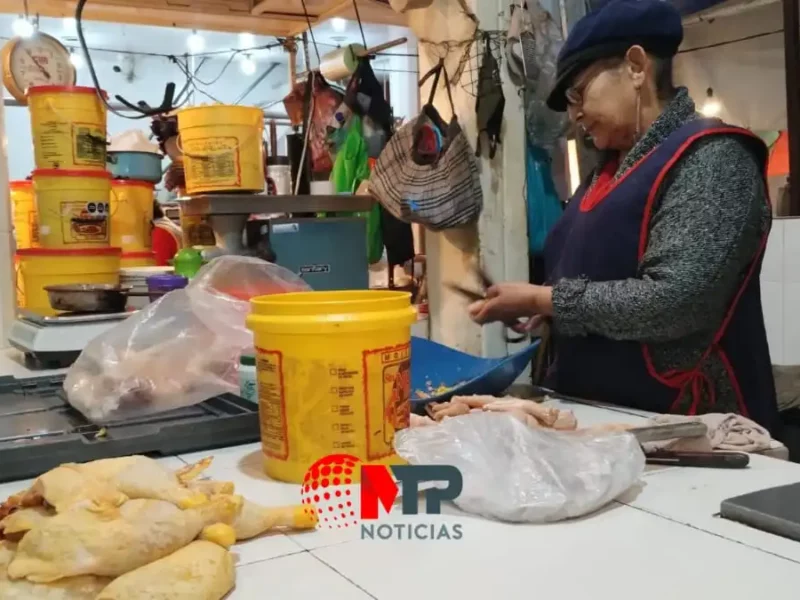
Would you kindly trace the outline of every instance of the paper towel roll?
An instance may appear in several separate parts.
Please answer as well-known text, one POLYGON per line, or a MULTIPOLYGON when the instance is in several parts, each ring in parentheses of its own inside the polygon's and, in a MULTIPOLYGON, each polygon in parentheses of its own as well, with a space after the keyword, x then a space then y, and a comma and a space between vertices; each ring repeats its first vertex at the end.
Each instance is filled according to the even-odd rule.
POLYGON ((333 51, 325 55, 321 58, 319 71, 327 81, 338 81, 349 78, 355 71, 358 64, 358 53, 365 51, 365 46, 358 44, 349 44, 333 51))

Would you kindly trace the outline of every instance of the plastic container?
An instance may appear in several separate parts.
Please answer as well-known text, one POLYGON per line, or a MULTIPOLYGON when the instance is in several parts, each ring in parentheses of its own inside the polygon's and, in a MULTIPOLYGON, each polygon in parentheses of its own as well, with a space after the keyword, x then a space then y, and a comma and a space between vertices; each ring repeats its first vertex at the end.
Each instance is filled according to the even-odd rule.
POLYGON ((201 252, 193 248, 181 248, 176 254, 173 260, 173 264, 175 273, 190 279, 196 275, 205 262, 201 252))
POLYGON ((154 184, 148 181, 130 180, 112 180, 111 184, 110 205, 110 216, 111 220, 110 241, 112 246, 122 248, 123 253, 143 251, 148 251, 152 249, 152 238, 151 234, 154 208, 154 184))
POLYGON ((26 309, 47 316, 58 314, 50 305, 48 296, 44 289, 45 286, 64 284, 119 284, 121 252, 119 248, 75 249, 51 249, 39 248, 20 250, 17 254, 19 262, 19 275, 24 291, 26 309))
POLYGON ((39 240, 38 221, 35 198, 32 181, 28 180, 10 182, 10 195, 13 218, 14 233, 17 249, 23 249, 39 247, 39 240))
POLYGON ((156 267, 156 256, 154 252, 150 251, 139 251, 135 252, 122 252, 121 267, 124 269, 128 268, 147 267, 156 267))
POLYGON ((108 169, 112 174, 114 178, 118 178, 150 182, 154 184, 159 183, 162 178, 162 156, 156 153, 137 151, 110 151, 108 155, 108 169))
POLYGON ((239 365, 240 397, 251 402, 258 403, 257 382, 255 351, 251 353, 241 355, 239 365))
POLYGON ((70 169, 106 171, 107 110, 94 87, 64 86, 34 86, 27 90, 28 102, 31 119, 35 163, 36 169, 70 169))
POLYGON ((272 479, 301 484, 308 468, 319 459, 330 454, 350 454, 366 462, 389 464, 402 462, 393 450, 394 431, 408 427, 410 415, 410 329, 417 316, 408 293, 389 291, 335 291, 278 294, 253 298, 246 326, 253 331, 257 357, 259 408, 265 471, 272 479))
POLYGON ((265 186, 263 141, 264 119, 262 108, 222 105, 188 107, 178 111, 179 146, 182 153, 188 195, 211 192, 262 192, 265 186))
POLYGON ((39 240, 42 248, 57 249, 74 249, 108 247, 110 240, 109 214, 110 174, 104 171, 76 171, 49 169, 38 169, 33 172, 33 179, 39 223, 39 240))
POLYGON ((171 291, 184 288, 188 283, 188 279, 182 276, 173 274, 160 274, 147 277, 146 282, 151 301, 155 301, 165 294, 171 291))
POLYGON ((287 156, 267 157, 267 192, 271 195, 292 195, 292 177, 290 161, 287 156))
MULTIPOLYGON (((150 292, 147 283, 147 278, 156 275, 167 274, 172 271, 172 267, 159 267, 155 266, 135 267, 131 268, 123 266, 120 271, 120 285, 131 288, 131 291, 139 293, 145 293, 150 292)), ((149 298, 140 296, 130 296, 128 299, 128 308, 141 309, 149 303, 149 298)))

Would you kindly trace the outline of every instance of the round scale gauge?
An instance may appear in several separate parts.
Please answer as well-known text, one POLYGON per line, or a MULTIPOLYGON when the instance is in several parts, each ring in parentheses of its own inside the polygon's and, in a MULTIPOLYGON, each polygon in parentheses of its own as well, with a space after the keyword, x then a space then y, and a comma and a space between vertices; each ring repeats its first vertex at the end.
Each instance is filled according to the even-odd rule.
POLYGON ((38 32, 29 38, 13 38, 2 49, 3 83, 11 95, 22 104, 27 105, 26 92, 29 87, 46 85, 63 86, 73 86, 76 81, 76 71, 71 62, 69 50, 57 39, 46 34, 38 32))

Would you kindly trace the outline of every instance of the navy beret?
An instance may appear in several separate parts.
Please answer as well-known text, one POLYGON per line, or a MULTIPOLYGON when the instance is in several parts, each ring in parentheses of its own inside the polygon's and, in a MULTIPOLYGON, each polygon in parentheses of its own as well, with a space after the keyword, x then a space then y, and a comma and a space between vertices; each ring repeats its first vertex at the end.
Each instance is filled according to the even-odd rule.
POLYGON ((607 0, 600 6, 588 13, 575 24, 558 56, 556 71, 556 82, 547 100, 547 104, 552 110, 563 112, 567 109, 566 91, 579 72, 598 60, 623 55, 631 46, 640 45, 649 53, 662 58, 675 56, 683 38, 683 30, 680 12, 667 0, 607 0))

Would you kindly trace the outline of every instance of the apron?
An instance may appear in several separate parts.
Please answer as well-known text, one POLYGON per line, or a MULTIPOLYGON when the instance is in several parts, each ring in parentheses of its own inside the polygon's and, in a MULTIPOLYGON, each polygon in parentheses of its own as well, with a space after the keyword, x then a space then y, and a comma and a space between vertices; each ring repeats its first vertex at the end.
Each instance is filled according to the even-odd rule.
MULTIPOLYGON (((724 366, 741 413, 771 430, 776 426, 777 414, 774 383, 761 305, 759 273, 768 236, 766 232, 710 344, 694 367, 685 371, 658 372, 653 363, 649 346, 635 341, 616 341, 597 335, 570 337, 554 335, 556 361, 548 376, 547 385, 560 393, 660 413, 679 412, 697 414, 704 388, 713 408, 715 401, 715 385, 703 371, 706 360, 715 354, 724 366), (678 406, 685 392, 692 400, 688 409, 678 406)), ((635 278, 647 246, 650 220, 659 188, 672 167, 697 140, 710 135, 738 135, 752 142, 753 151, 766 168, 768 151, 762 141, 746 130, 729 126, 713 119, 697 119, 679 128, 616 181, 611 173, 602 173, 589 193, 585 185, 579 188, 560 220, 549 234, 545 248, 546 278, 551 284, 561 279, 582 277, 595 282, 635 278)))

